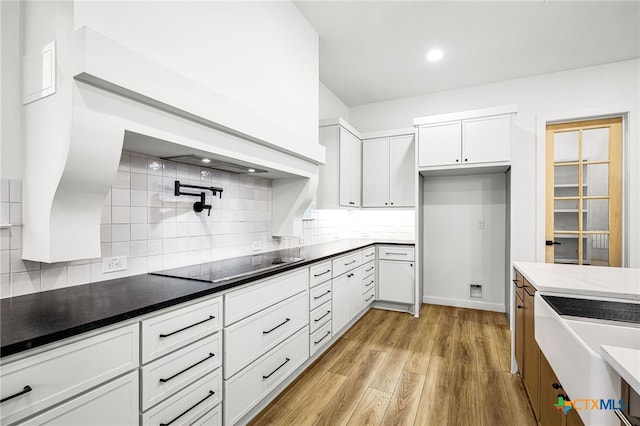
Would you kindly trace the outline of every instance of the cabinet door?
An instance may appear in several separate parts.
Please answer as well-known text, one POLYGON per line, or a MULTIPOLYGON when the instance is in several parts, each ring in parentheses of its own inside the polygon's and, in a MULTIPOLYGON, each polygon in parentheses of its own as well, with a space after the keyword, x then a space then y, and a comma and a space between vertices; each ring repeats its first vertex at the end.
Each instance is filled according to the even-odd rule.
POLYGON ((383 207, 389 205, 389 184, 390 180, 389 171, 389 138, 378 138, 363 141, 362 148, 363 152, 362 157, 363 184, 362 203, 364 207, 383 207))
POLYGON ((333 279, 332 284, 332 327, 334 336, 349 322, 349 291, 347 273, 337 278, 333 279))
POLYGON ((515 304, 515 355, 517 367, 517 371, 522 375, 523 371, 523 367, 524 335, 524 301, 522 300, 517 292, 514 292, 515 304))
POLYGON ((539 382, 540 350, 535 340, 534 329, 534 299, 535 289, 525 281, 524 284, 524 312, 523 316, 524 328, 524 349, 523 372, 523 381, 534 411, 536 418, 539 419, 539 382))
POLYGON ((404 135, 406 136, 391 137, 389 143, 389 203, 393 206, 415 206, 415 160, 414 135, 404 135))
POLYGON ((463 121, 462 140, 462 151, 463 155, 462 160, 463 164, 509 161, 510 133, 510 116, 493 117, 463 121))
POLYGON ((340 205, 351 207, 360 207, 361 175, 362 169, 361 160, 361 141, 345 129, 340 128, 339 167, 339 179, 340 205))
POLYGON ((414 281, 414 271, 413 262, 401 262, 397 261, 379 260, 379 285, 378 298, 379 300, 410 304, 414 303, 415 290, 414 281))
POLYGON ((347 275, 348 281, 349 305, 349 320, 351 320, 357 316, 363 309, 362 287, 363 273, 363 268, 360 267, 351 271, 347 275))
POLYGON ((540 359, 540 413, 539 418, 540 424, 547 426, 563 426, 565 421, 565 414, 563 410, 560 410, 553 405, 558 403, 558 397, 561 396, 566 400, 566 396, 556 376, 548 362, 545 356, 541 354, 540 359))
POLYGON ((461 164, 460 160, 461 154, 461 141, 462 135, 461 122, 453 122, 421 127, 419 131, 419 148, 418 152, 419 158, 418 166, 420 167, 461 164))
POLYGON ((362 177, 362 143, 359 139, 352 135, 351 136, 350 147, 351 151, 349 169, 350 167, 350 197, 353 204, 349 204, 358 207, 361 205, 362 177))

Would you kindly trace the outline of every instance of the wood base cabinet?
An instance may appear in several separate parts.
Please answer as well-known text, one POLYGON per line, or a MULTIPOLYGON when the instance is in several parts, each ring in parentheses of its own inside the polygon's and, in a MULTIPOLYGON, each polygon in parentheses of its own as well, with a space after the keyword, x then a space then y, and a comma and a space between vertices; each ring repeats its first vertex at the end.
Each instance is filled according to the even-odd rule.
POLYGON ((523 371, 524 347, 524 304, 523 295, 524 291, 523 284, 523 278, 521 274, 516 272, 516 280, 514 280, 514 301, 515 323, 515 355, 517 372, 521 375, 523 371))
POLYGON ((531 402, 536 418, 540 419, 540 399, 539 390, 540 368, 540 356, 541 352, 535 339, 534 326, 534 297, 536 289, 525 280, 524 281, 523 288, 524 292, 523 317, 523 370, 522 374, 524 386, 531 402))

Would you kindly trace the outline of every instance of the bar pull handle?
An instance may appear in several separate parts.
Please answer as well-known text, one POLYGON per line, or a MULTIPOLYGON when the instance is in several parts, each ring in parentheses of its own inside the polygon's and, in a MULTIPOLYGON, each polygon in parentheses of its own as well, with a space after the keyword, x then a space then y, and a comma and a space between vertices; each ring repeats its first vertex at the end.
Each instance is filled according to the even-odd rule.
POLYGON ((215 316, 208 316, 210 317, 206 319, 191 325, 187 326, 183 328, 167 334, 160 334, 159 336, 160 338, 164 338, 169 337, 175 334, 179 333, 188 329, 204 323, 211 320, 215 319, 215 316))
POLYGON ((316 341, 314 341, 314 345, 315 343, 316 345, 323 341, 326 337, 328 337, 331 333, 332 332, 328 331, 327 332, 320 340, 316 341))
POLYGON ((1 403, 12 399, 25 394, 26 394, 33 390, 32 389, 29 385, 26 385, 23 389, 23 390, 19 392, 9 396, 1 399, 0 402, 1 403))
POLYGON ((321 298, 330 293, 331 293, 331 290, 327 290, 326 292, 319 296, 314 296, 314 300, 320 299, 321 298))
POLYGON ((285 358, 285 361, 274 370, 270 373, 265 376, 265 375, 262 376, 264 381, 264 379, 268 379, 270 377, 281 368, 290 361, 290 358, 285 358))
POLYGON ((161 383, 165 383, 171 380, 181 374, 195 367, 200 364, 205 362, 209 359, 215 356, 216 355, 212 353, 208 353, 210 354, 205 358, 186 368, 173 375, 166 379, 162 378, 158 379, 161 383))
POLYGON ((330 310, 325 313, 325 314, 320 317, 316 319, 314 319, 314 322, 318 322, 320 321, 331 313, 331 311, 330 310))
POLYGON ((167 423, 160 423, 160 426, 168 426, 175 422, 178 419, 196 407, 215 394, 215 392, 209 389, 209 393, 206 397, 199 401, 195 404, 173 419, 167 423))
POLYGON ((326 271, 318 274, 314 274, 314 277, 318 277, 331 272, 330 268, 329 270, 326 271))
POLYGON ((267 331, 263 331, 263 334, 268 334, 290 321, 290 318, 286 318, 285 321, 279 324, 271 329, 267 331))

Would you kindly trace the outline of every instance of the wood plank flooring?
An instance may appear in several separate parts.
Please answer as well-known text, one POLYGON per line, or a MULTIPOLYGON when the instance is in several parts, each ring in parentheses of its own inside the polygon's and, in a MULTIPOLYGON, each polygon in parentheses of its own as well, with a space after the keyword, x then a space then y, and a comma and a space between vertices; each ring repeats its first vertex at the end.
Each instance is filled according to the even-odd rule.
POLYGON ((510 334, 504 314, 435 305, 423 305, 419 319, 405 313, 371 309, 321 357, 254 419, 251 425, 475 425, 502 425, 535 426, 536 422, 520 380, 510 373, 510 334))

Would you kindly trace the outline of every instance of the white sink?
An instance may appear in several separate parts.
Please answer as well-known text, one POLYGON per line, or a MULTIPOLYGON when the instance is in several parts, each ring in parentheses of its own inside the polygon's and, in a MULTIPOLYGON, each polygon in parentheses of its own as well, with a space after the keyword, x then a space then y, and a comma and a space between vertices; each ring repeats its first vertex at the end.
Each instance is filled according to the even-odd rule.
MULTIPOLYGON (((620 399, 620 377, 601 357, 600 345, 608 345, 640 349, 640 328, 619 324, 598 322, 588 319, 582 320, 566 319, 559 316, 536 292, 535 299, 535 339, 557 376, 566 392, 573 400, 580 399, 620 399)), ((578 412, 585 425, 619 425, 620 422, 612 410, 579 410, 578 412)))

